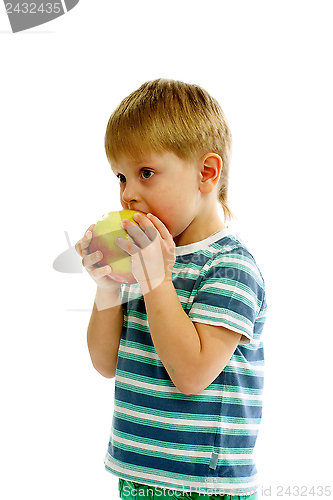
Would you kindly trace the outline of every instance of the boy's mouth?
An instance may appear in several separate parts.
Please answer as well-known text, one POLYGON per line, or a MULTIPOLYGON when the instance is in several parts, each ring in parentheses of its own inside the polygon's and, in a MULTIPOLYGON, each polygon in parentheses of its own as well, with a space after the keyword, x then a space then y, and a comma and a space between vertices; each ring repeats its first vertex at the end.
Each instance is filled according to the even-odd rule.
POLYGON ((144 214, 147 214, 148 212, 139 208, 135 207, 136 208, 130 207, 127 209, 132 210, 138 212, 140 212, 144 214))

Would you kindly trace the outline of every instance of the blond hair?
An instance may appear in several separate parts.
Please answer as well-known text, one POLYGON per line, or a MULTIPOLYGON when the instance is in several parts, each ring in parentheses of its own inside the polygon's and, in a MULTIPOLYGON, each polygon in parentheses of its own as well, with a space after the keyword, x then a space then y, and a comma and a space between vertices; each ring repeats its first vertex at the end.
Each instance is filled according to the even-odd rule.
POLYGON ((224 114, 218 102, 199 86, 169 79, 158 79, 153 81, 148 81, 122 101, 110 117, 105 136, 105 149, 109 162, 117 162, 122 155, 139 160, 152 153, 162 154, 167 151, 172 152, 185 161, 195 160, 207 153, 212 152, 218 154, 222 160, 222 167, 218 187, 218 200, 223 207, 225 218, 230 219, 233 215, 229 208, 227 199, 232 140, 232 136, 224 114))

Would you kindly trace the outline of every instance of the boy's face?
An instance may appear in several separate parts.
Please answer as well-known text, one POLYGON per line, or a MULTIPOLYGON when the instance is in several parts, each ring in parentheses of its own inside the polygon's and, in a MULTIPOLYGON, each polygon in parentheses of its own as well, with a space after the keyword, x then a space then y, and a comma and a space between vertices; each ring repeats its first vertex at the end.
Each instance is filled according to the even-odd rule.
POLYGON ((140 211, 146 213, 150 212, 163 222, 173 237, 180 235, 190 225, 197 215, 200 204, 200 193, 199 189, 200 179, 200 169, 196 163, 191 164, 182 160, 173 153, 167 152, 162 155, 153 155, 143 161, 134 161, 124 156, 118 163, 112 163, 112 170, 119 179, 120 185, 120 199, 123 208, 140 211))

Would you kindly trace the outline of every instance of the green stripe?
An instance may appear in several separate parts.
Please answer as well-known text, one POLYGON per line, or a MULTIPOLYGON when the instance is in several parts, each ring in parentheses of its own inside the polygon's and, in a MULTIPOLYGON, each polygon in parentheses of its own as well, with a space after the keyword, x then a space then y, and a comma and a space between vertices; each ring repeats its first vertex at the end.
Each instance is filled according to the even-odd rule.
POLYGON ((210 453, 213 451, 219 454, 245 454, 252 455, 251 449, 245 448, 229 448, 207 445, 194 445, 187 443, 176 443, 172 442, 162 441, 151 439, 141 437, 130 434, 114 429, 113 433, 118 437, 124 439, 129 439, 133 441, 138 443, 162 447, 168 449, 168 448, 180 450, 199 451, 210 453))
MULTIPOLYGON (((156 427, 161 429, 182 431, 186 432, 199 433, 212 434, 212 436, 217 435, 240 435, 247 436, 256 435, 259 431, 256 429, 227 429, 209 426, 192 426, 184 424, 176 424, 173 422, 170 423, 152 420, 125 414, 118 411, 114 410, 114 416, 119 419, 127 422, 131 422, 140 425, 145 425, 148 427, 156 427)), ((116 404, 118 405, 117 399, 116 404)))
MULTIPOLYGON (((184 478, 183 474, 179 474, 157 469, 151 467, 137 466, 130 464, 125 465, 121 462, 112 457, 108 452, 107 454, 108 460, 112 463, 123 469, 127 469, 129 473, 133 473, 137 472, 139 476, 132 476, 128 475, 128 478, 136 480, 140 478, 140 473, 143 473, 151 475, 155 475, 154 482, 162 485, 167 484, 167 488, 174 488, 173 483, 168 483, 158 480, 162 477, 160 476, 171 479, 169 480, 176 479, 184 482, 184 478)), ((236 478, 230 477, 211 477, 213 483, 216 484, 216 489, 220 484, 222 488, 224 483, 228 483, 235 484, 235 488, 241 489, 241 483, 249 483, 253 482, 253 477, 240 477, 236 478)), ((186 478, 189 481, 196 482, 204 484, 208 482, 206 477, 188 475, 186 478)), ((121 477, 125 477, 126 473, 121 472, 121 477)), ((105 465, 108 470, 112 470, 109 466, 105 465)))
POLYGON ((133 452, 139 454, 147 455, 160 458, 166 459, 172 461, 177 461, 193 463, 200 463, 202 464, 209 463, 209 459, 204 457, 200 457, 181 455, 170 454, 144 448, 144 449, 137 448, 120 442, 116 442, 115 445, 116 447, 126 451, 133 452))
POLYGON ((133 385, 129 382, 127 383, 116 380, 116 386, 122 389, 149 396, 167 399, 178 399, 194 401, 205 401, 213 402, 214 400, 221 401, 222 396, 223 396, 223 403, 244 406, 262 406, 262 401, 243 400, 240 398, 232 398, 226 397, 220 394, 221 395, 187 395, 180 393, 165 393, 153 389, 149 389, 135 386, 134 380, 133 385))
MULTIPOLYGON (((151 396, 170 399, 175 398, 180 399, 212 402, 215 400, 221 401, 221 397, 223 397, 223 402, 233 404, 245 404, 248 406, 259 406, 263 403, 260 401, 245 401, 241 398, 235 398, 227 397, 220 393, 217 396, 212 394, 203 394, 187 395, 179 392, 174 392, 170 393, 136 386, 134 381, 140 381, 149 384, 155 385, 156 387, 163 386, 175 387, 171 380, 157 379, 136 374, 117 369, 115 385, 119 387, 139 393, 143 393, 151 396), (121 376, 129 379, 128 382, 121 382, 117 376, 121 376)), ((224 371, 235 372, 234 367, 225 366, 224 371)), ((243 370, 244 373, 248 375, 253 375, 250 370, 243 370)), ((242 368, 237 368, 238 372, 242 368)))
MULTIPOLYGON (((179 455, 164 453, 163 452, 146 448, 142 449, 116 441, 113 445, 120 449, 138 454, 147 455, 154 457, 165 459, 171 461, 178 461, 192 463, 208 464, 211 457, 200 457, 183 455, 179 455)), ((250 459, 218 459, 218 465, 251 465, 254 461, 250 459)))
POLYGON ((140 354, 135 354, 131 353, 120 350, 118 352, 118 357, 121 358, 126 359, 130 359, 139 362, 143 362, 147 364, 158 366, 164 366, 160 360, 155 358, 146 357, 144 353, 140 354))
POLYGON ((141 342, 131 341, 122 339, 121 338, 120 345, 125 346, 132 348, 139 349, 148 352, 156 353, 154 346, 149 346, 145 344, 139 343, 141 342))
POLYGON ((141 375, 130 372, 125 371, 123 370, 117 369, 117 375, 132 379, 134 381, 138 381, 143 382, 149 384, 153 384, 157 386, 164 386, 175 387, 173 383, 170 379, 157 379, 152 377, 146 376, 141 375))
MULTIPOLYGON (((259 395, 263 394, 261 389, 250 388, 235 386, 220 384, 214 383, 214 382, 208 387, 211 389, 218 390, 222 392, 239 392, 245 394, 259 395)), ((234 355, 232 358, 233 360, 233 357, 239 357, 234 355)))
POLYGON ((146 333, 150 333, 149 327, 148 324, 147 319, 145 319, 145 323, 147 324, 140 324, 135 321, 135 317, 131 315, 129 315, 127 319, 124 319, 123 326, 123 328, 131 328, 139 330, 146 333))
MULTIPOLYGON (((223 326, 227 325, 231 327, 232 330, 236 330, 242 332, 248 336, 252 337, 252 329, 246 329, 245 327, 241 326, 237 323, 231 321, 225 318, 218 318, 202 314, 196 311, 191 311, 189 315, 190 318, 203 320, 202 322, 210 324, 213 322, 216 322, 216 326, 223 326)), ((208 310, 208 306, 199 305, 204 309, 208 310)), ((201 310, 201 307, 196 307, 200 310, 201 310)), ((198 306, 199 304, 195 305, 198 306)))
MULTIPOLYGON (((251 276, 260 287, 263 288, 263 283, 261 278, 259 274, 259 276, 249 267, 239 263, 240 262, 224 262, 223 260, 224 256, 220 258, 218 263, 214 262, 216 270, 220 267, 223 268, 229 268, 243 271, 247 274, 251 276)), ((227 259, 235 257, 235 258, 239 260, 242 258, 239 256, 232 256, 227 259)), ((247 259, 243 259, 241 260, 248 261, 251 265, 251 261, 247 259)))
MULTIPOLYGON (((256 312, 253 302, 246 297, 239 293, 234 289, 235 290, 227 290, 218 288, 214 288, 213 286, 206 287, 206 283, 203 292, 205 293, 209 293, 215 295, 227 297, 232 297, 241 302, 245 304, 249 307, 256 312)), ((215 306, 215 309, 219 310, 221 309, 215 306)), ((199 288, 199 292, 200 294, 200 290, 199 288)), ((237 288, 239 287, 234 287, 237 288)))
POLYGON ((144 407, 121 401, 118 401, 118 406, 129 410, 137 412, 141 412, 158 417, 171 418, 181 419, 189 421, 190 420, 205 421, 241 424, 258 424, 260 421, 260 419, 243 418, 233 417, 225 417, 220 415, 202 414, 185 413, 176 411, 174 412, 159 410, 149 407, 144 407))
MULTIPOLYGON (((254 374, 252 370, 238 367, 235 367, 227 365, 224 369, 223 371, 226 372, 230 373, 243 374, 249 376, 253 376, 258 378, 263 377, 264 377, 264 373, 262 372, 255 372, 254 374)), ((257 404, 260 403, 261 406, 262 402, 259 401, 257 404)), ((253 405, 256 406, 256 404, 253 405)))
MULTIPOLYGON (((218 449, 218 448, 212 446, 204 445, 193 445, 188 443, 182 444, 184 443, 176 443, 172 442, 162 441, 151 439, 141 437, 130 434, 114 429, 113 433, 118 437, 125 439, 129 439, 138 443, 156 446, 162 447, 167 449, 172 448, 170 449, 175 449, 181 451, 181 450, 198 451, 203 451, 209 453, 218 449)), ((248 449, 245 453, 249 452, 248 449)))

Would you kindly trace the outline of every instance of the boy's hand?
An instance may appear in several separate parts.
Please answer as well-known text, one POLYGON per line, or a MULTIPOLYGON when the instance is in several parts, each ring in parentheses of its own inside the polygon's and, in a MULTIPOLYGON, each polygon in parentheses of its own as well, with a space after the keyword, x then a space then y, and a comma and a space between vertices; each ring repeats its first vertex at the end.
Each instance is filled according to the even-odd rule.
POLYGON ((92 230, 95 225, 96 224, 92 224, 88 229, 85 234, 83 238, 76 243, 75 248, 79 255, 83 258, 82 263, 88 273, 96 283, 100 289, 109 291, 118 289, 121 284, 113 280, 108 276, 111 271, 111 266, 98 267, 96 263, 103 259, 103 255, 101 251, 97 251, 93 253, 89 253, 89 245, 91 241, 92 237, 92 230))
POLYGON ((140 214, 135 214, 134 219, 139 225, 139 227, 126 219, 122 219, 122 225, 134 242, 128 241, 122 238, 116 238, 115 243, 132 257, 132 272, 135 278, 140 285, 143 294, 147 293, 164 281, 172 279, 172 270, 176 259, 175 250, 175 244, 171 235, 165 226, 158 218, 151 214, 144 215, 140 214))

